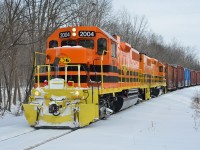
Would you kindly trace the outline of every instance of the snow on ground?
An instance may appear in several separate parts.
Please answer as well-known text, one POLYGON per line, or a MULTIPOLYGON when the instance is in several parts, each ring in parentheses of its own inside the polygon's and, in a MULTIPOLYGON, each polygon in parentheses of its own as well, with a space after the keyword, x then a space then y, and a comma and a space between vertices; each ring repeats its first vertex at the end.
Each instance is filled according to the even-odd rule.
POLYGON ((30 128, 30 127, 27 123, 25 118, 21 116, 13 116, 15 115, 5 113, 5 116, 1 117, 0 118, 0 142, 5 140, 11 137, 14 137, 20 134, 21 134, 33 131, 34 129, 35 128, 30 128))
POLYGON ((15 149, 16 150, 20 150, 24 149, 29 148, 32 146, 39 144, 44 141, 51 139, 51 137, 55 137, 64 134, 62 133, 67 133, 71 131, 72 130, 68 130, 44 129, 36 130, 28 125, 25 118, 23 116, 17 117, 13 116, 9 114, 5 114, 7 115, 2 118, 0 118, 0 150, 11 150, 15 149))
MULTIPOLYGON (((120 150, 122 149, 127 150, 200 150, 200 127, 195 126, 193 115, 194 115, 194 111, 191 107, 192 98, 198 90, 200 93, 200 87, 191 87, 163 95, 157 98, 155 98, 132 107, 119 113, 112 115, 106 120, 99 121, 88 126, 41 145, 35 149, 42 150, 46 149, 51 150, 51 149, 86 150, 113 150, 111 149, 120 150)), ((28 133, 18 137, 13 137, 12 140, 4 140, 7 138, 16 135, 20 132, 21 133, 33 130, 33 128, 29 127, 23 117, 14 117, 6 116, 2 119, 0 119, 0 149, 24 149, 41 142, 43 140, 47 140, 47 137, 58 135, 68 131, 62 130, 37 130, 37 132, 32 132, 31 137, 28 133)))

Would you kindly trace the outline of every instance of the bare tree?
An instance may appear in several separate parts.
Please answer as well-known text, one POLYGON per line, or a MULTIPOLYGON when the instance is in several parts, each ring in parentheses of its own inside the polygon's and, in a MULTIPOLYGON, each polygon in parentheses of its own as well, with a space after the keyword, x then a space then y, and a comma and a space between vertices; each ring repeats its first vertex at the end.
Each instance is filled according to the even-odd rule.
MULTIPOLYGON (((11 110, 12 98, 12 92, 13 84, 14 80, 17 75, 16 66, 17 62, 16 56, 18 52, 17 43, 22 36, 24 32, 24 30, 21 26, 20 17, 23 12, 24 8, 21 5, 21 0, 11 1, 13 0, 4 0, 4 1, 1 5, 1 10, 2 16, 0 22, 0 27, 1 27, 0 31, 3 36, 0 39, 0 40, 2 44, 0 48, 0 54, 1 60, 0 58, 1 64, 1 70, 5 85, 6 88, 7 100, 6 108, 10 111, 11 110)), ((18 82, 20 81, 15 81, 18 82)))
POLYGON ((111 13, 111 11, 112 1, 108 0, 75 0, 74 2, 75 6, 74 9, 77 10, 76 13, 73 13, 74 17, 74 18, 71 23, 73 25, 90 26, 94 26, 103 27, 109 21, 109 17, 111 13))
MULTIPOLYGON (((185 47, 180 43, 174 40, 170 44, 166 44, 161 36, 156 34, 149 30, 147 20, 144 16, 132 15, 132 16, 125 10, 115 12, 117 13, 112 13, 112 1, 108 0, 2 0, 0 3, 0 43, 1 41, 0 50, 0 109, 3 108, 11 110, 11 105, 17 103, 17 99, 22 102, 26 103, 34 82, 34 66, 33 64, 35 51, 45 52, 46 46, 46 38, 56 29, 60 27, 80 25, 91 26, 97 26, 112 34, 116 34, 120 36, 122 40, 129 43, 139 51, 156 58, 165 63, 172 63, 179 64, 192 69, 200 69, 200 65, 195 53, 191 52, 195 49, 191 47, 185 47)), ((44 60, 38 60, 41 62, 44 60)))

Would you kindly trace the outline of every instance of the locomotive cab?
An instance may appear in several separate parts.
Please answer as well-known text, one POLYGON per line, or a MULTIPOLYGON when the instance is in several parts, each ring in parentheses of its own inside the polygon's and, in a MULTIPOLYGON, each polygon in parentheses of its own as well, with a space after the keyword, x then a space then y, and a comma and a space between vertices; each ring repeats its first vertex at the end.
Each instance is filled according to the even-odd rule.
MULTIPOLYGON (((47 41, 46 60, 46 64, 50 64, 53 70, 55 67, 55 62, 58 61, 57 66, 57 71, 60 71, 60 76, 64 79, 62 71, 62 67, 66 65, 74 65, 81 64, 81 87, 90 87, 93 82, 93 87, 98 85, 94 83, 101 82, 101 78, 102 71, 104 74, 104 88, 115 87, 119 86, 114 82, 118 82, 118 78, 116 73, 118 72, 117 67, 117 61, 116 57, 117 49, 117 42, 115 38, 114 38, 104 31, 96 27, 71 27, 67 28, 62 28, 57 30, 49 37, 47 41), (102 64, 105 65, 101 68, 102 64), (114 64, 111 66, 110 64, 114 64)), ((76 69, 72 67, 68 67, 68 71, 69 71, 68 75, 71 75, 68 80, 74 81, 76 87, 77 85, 77 81, 73 72, 76 69)), ((41 84, 44 81, 40 81, 41 84)))

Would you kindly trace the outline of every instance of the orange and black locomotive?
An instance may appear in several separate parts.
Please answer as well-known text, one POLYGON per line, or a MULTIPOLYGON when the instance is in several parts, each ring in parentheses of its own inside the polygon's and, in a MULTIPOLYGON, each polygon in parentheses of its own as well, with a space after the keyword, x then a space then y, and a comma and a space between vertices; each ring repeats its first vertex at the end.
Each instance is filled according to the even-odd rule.
POLYGON ((112 36, 103 30, 97 27, 77 26, 79 27, 72 27, 60 28, 50 35, 47 41, 47 46, 46 53, 35 53, 35 84, 29 99, 29 103, 23 105, 25 112, 25 116, 29 124, 34 127, 49 126, 58 126, 74 128, 85 126, 97 120, 104 118, 113 113, 129 107, 137 103, 139 99, 147 100, 151 98, 152 95, 157 96, 161 93, 166 91, 165 65, 158 61, 157 59, 151 58, 143 54, 132 48, 130 44, 121 41, 119 36, 115 35, 112 36), (44 57, 45 61, 43 64, 41 57, 44 57))

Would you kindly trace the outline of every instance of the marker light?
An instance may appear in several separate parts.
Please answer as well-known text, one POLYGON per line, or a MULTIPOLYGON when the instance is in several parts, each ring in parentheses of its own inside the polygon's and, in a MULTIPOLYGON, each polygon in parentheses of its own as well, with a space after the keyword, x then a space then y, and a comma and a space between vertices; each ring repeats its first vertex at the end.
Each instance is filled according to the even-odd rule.
POLYGON ((48 85, 48 81, 46 80, 44 80, 44 86, 47 86, 48 85))
POLYGON ((68 86, 74 86, 74 82, 72 81, 68 81, 68 86))

